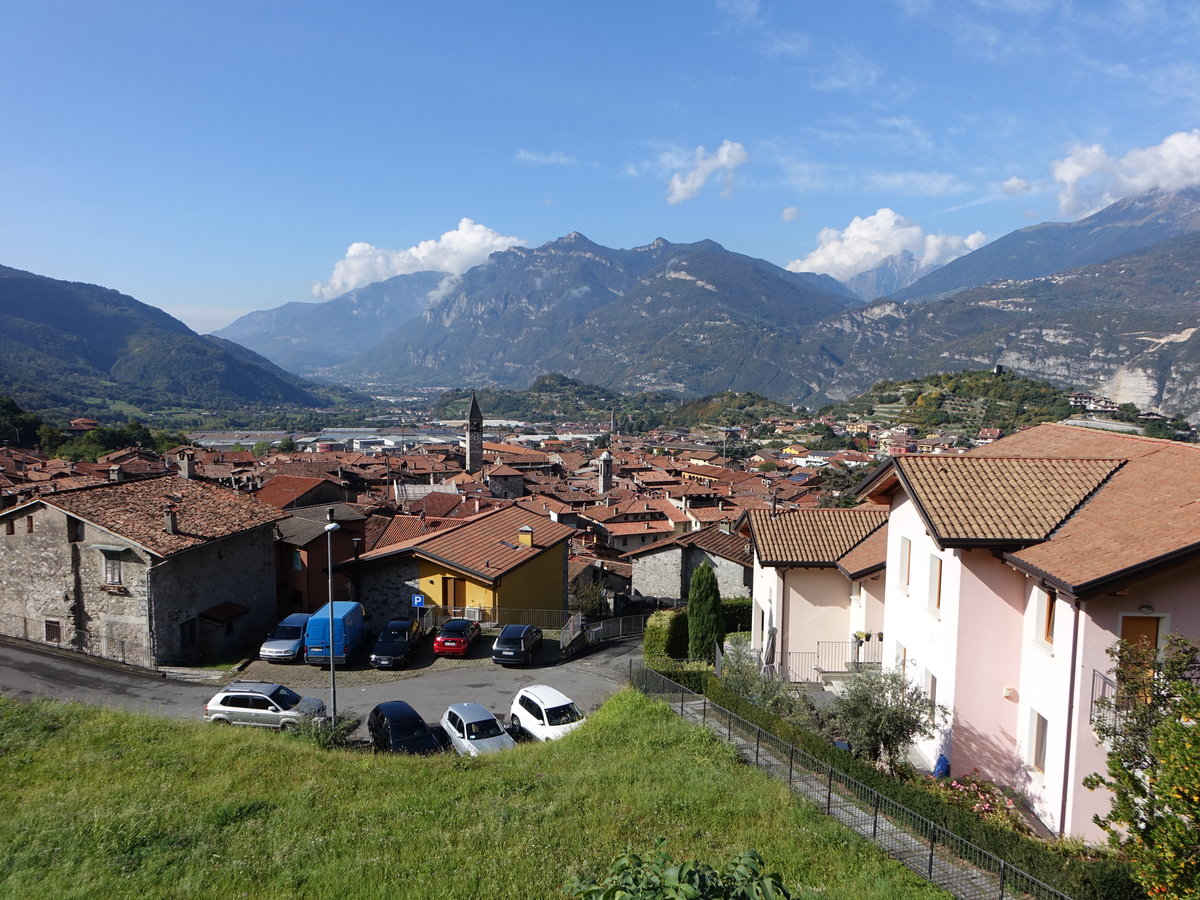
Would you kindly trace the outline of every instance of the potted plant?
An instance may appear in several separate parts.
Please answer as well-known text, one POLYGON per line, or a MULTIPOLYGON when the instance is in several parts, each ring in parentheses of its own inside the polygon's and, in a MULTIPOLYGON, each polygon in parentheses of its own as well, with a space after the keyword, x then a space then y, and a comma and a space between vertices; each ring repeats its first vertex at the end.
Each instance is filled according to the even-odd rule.
POLYGON ((857 644, 859 645, 871 639, 871 632, 861 631, 855 631, 853 636, 857 644))
POLYGON ((879 642, 882 642, 884 636, 882 631, 880 631, 876 633, 876 637, 879 642))

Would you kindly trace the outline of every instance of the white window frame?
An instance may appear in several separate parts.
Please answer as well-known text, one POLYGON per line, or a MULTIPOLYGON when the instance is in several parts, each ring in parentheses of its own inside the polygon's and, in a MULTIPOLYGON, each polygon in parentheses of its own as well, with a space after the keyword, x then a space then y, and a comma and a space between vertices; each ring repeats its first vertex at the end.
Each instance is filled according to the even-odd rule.
POLYGON ((104 563, 104 584, 118 586, 123 584, 122 577, 122 568, 119 556, 105 553, 103 557, 104 563))
POLYGON ((931 553, 929 563, 928 606, 930 610, 936 613, 940 613, 941 608, 942 590, 943 560, 937 555, 931 553))
POLYGON ((900 588, 907 593, 911 584, 911 568, 912 542, 908 537, 901 536, 900 541, 900 554, 898 578, 898 583, 900 588))

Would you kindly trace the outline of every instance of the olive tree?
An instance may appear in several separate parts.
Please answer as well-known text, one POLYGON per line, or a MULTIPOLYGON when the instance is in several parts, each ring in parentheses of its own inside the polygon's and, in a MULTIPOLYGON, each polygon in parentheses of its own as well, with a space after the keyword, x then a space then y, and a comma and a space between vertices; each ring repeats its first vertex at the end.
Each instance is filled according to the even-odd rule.
POLYGON ((845 682, 843 690, 830 705, 826 727, 828 735, 847 741, 856 756, 885 764, 893 774, 917 737, 933 737, 936 723, 947 715, 945 708, 934 703, 921 687, 911 682, 902 670, 868 670, 854 675, 845 682))

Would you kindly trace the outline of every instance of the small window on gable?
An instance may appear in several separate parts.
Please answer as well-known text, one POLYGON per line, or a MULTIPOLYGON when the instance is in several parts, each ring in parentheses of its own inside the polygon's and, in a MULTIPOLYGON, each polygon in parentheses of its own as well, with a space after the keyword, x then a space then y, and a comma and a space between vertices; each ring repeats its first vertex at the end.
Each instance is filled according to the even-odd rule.
POLYGON ((67 533, 67 540, 70 542, 78 542, 84 540, 84 525, 83 521, 69 516, 66 521, 67 533))
POLYGON ((931 554, 929 568, 928 601, 929 607, 934 610, 940 610, 942 589, 942 558, 931 554))
POLYGON ((34 516, 30 515, 26 515, 26 533, 34 533, 34 516))
POLYGON ((121 560, 117 556, 107 553, 104 557, 104 583, 110 585, 118 585, 122 584, 121 560))
POLYGON ((1048 728, 1047 720, 1038 713, 1032 712, 1033 719, 1031 725, 1029 756, 1029 763, 1034 770, 1041 772, 1045 772, 1048 728))
POLYGON ((5 535, 15 535, 15 522, 12 518, 5 521, 5 535))
POLYGON ((1053 645, 1054 641, 1055 612, 1057 604, 1057 593, 1053 590, 1042 588, 1040 590, 1043 607, 1042 616, 1042 639, 1045 643, 1053 645))
POLYGON ((906 537, 901 537, 900 542, 900 556, 898 578, 899 585, 906 590, 910 586, 910 581, 911 541, 906 537))

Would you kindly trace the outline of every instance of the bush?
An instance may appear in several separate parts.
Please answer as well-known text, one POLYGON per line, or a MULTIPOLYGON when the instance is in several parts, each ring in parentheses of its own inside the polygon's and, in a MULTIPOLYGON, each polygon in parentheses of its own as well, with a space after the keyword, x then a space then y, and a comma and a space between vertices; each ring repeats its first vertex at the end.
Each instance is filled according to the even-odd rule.
POLYGON ((809 757, 806 761, 797 753, 797 764, 818 769, 831 766, 930 821, 989 852, 1076 900, 1143 900, 1145 895, 1134 882, 1128 865, 1115 859, 1082 858, 1076 853, 1061 852, 1055 846, 980 820, 975 813, 952 805, 920 786, 888 776, 870 763, 856 759, 850 752, 835 747, 824 738, 790 724, 735 695, 714 676, 708 679, 705 692, 710 699, 754 725, 793 745, 809 757))
POLYGON ((670 898, 692 898, 696 900, 738 900, 742 898, 757 898, 787 900, 792 896, 777 874, 763 872, 764 862, 757 852, 750 850, 737 855, 722 872, 696 860, 676 863, 660 849, 664 841, 660 840, 653 854, 647 858, 628 852, 619 855, 606 875, 594 883, 575 879, 566 888, 569 896, 581 900, 613 900, 618 897, 633 900, 666 900, 670 898))
POLYGON ((709 662, 687 660, 688 646, 688 621, 687 610, 662 610, 653 614, 647 622, 643 639, 643 660, 647 667, 697 693, 704 693, 706 678, 713 672, 713 667, 709 662))
POLYGON ((361 719, 339 715, 335 721, 327 719, 323 721, 316 722, 310 719, 303 720, 294 726, 290 726, 284 729, 285 733, 294 738, 305 741, 323 749, 330 749, 348 746, 351 737, 361 723, 361 719))
POLYGON ((738 632, 749 632, 752 628, 752 615, 753 603, 750 597, 736 597, 732 598, 722 598, 722 612, 724 620, 724 626, 723 630, 725 634, 732 634, 738 632))

